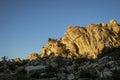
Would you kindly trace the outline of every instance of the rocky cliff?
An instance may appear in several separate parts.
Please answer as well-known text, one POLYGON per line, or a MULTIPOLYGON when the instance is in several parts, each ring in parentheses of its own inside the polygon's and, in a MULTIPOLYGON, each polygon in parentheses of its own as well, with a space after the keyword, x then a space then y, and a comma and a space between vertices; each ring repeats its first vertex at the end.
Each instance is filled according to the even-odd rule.
POLYGON ((98 55, 103 53, 104 54, 108 52, 114 48, 119 47, 120 45, 120 25, 114 20, 110 20, 108 24, 103 23, 97 24, 91 24, 86 27, 76 26, 68 26, 68 28, 66 32, 65 31, 65 36, 59 39, 48 39, 48 43, 41 49, 41 54, 40 56, 41 58, 46 57, 55 57, 59 56, 69 58, 78 58, 82 57, 93 58, 97 58, 98 55))

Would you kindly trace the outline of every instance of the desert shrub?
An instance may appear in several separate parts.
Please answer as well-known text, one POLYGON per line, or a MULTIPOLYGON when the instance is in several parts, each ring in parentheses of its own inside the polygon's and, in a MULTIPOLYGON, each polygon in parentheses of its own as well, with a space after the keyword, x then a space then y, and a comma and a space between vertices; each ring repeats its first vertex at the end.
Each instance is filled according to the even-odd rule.
POLYGON ((114 80, 120 80, 120 70, 114 70, 112 71, 112 75, 111 79, 114 80))
POLYGON ((64 65, 65 63, 65 61, 63 57, 59 56, 57 57, 55 57, 54 60, 55 63, 59 65, 57 66, 60 67, 64 65))
POLYGON ((16 69, 16 65, 14 63, 10 63, 12 64, 9 64, 9 69, 13 71, 16 69))
POLYGON ((7 62, 8 61, 8 57, 6 56, 4 56, 0 59, 2 59, 2 62, 7 62))
POLYGON ((50 65, 48 66, 47 67, 46 72, 56 72, 56 68, 54 68, 50 65))
POLYGON ((4 67, 1 66, 0 68, 0 72, 4 72, 4 67))
POLYGON ((34 71, 30 76, 30 77, 35 78, 37 78, 38 80, 40 73, 40 71, 34 71))
POLYGON ((89 71, 85 70, 81 70, 83 71, 80 71, 80 76, 79 74, 80 78, 91 78, 92 77, 89 71))
POLYGON ((0 80, 16 80, 14 75, 8 75, 4 74, 6 75, 0 75, 0 80))
POLYGON ((21 66, 22 65, 23 66, 27 64, 29 61, 30 60, 22 60, 21 66))
POLYGON ((89 60, 85 57, 81 57, 76 59, 75 58, 75 62, 79 64, 83 63, 89 60))
POLYGON ((15 75, 16 80, 28 80, 27 73, 24 69, 22 70, 17 72, 15 75))

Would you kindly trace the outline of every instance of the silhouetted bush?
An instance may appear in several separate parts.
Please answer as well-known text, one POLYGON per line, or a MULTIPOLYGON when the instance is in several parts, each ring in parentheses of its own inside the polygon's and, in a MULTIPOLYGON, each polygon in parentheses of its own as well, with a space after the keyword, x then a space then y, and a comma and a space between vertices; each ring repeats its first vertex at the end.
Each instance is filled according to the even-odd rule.
POLYGON ((79 58, 75 59, 75 62, 79 64, 84 63, 82 62, 87 62, 88 60, 88 58, 84 57, 79 58))
POLYGON ((80 71, 80 76, 79 74, 80 78, 91 78, 92 77, 89 71, 85 70, 81 70, 83 71, 80 71))
POLYGON ((16 65, 13 63, 12 62, 9 66, 9 69, 13 71, 16 69, 16 65))
POLYGON ((29 76, 32 78, 37 78, 38 80, 40 73, 40 71, 36 71, 34 72, 29 76))
POLYGON ((115 80, 120 80, 120 70, 113 70, 112 73, 112 78, 110 79, 115 80))
POLYGON ((24 69, 22 70, 17 72, 15 75, 16 80, 28 80, 27 73, 24 69))

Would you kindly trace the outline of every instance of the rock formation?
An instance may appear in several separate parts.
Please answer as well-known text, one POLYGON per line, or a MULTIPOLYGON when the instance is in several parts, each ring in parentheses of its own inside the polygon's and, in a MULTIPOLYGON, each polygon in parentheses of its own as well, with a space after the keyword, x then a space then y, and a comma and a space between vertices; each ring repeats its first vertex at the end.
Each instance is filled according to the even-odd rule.
POLYGON ((39 54, 35 53, 31 53, 28 57, 27 59, 31 61, 32 60, 37 60, 35 59, 39 58, 39 54))
POLYGON ((41 49, 41 57, 47 57, 56 56, 60 56, 70 58, 78 58, 82 56, 84 57, 93 58, 97 58, 98 55, 102 53, 106 53, 107 52, 113 48, 118 47, 120 46, 120 25, 114 20, 109 20, 111 21, 107 24, 103 23, 97 24, 91 24, 86 27, 74 26, 69 26, 66 32, 65 31, 65 36, 62 38, 57 40, 53 39, 49 39, 47 44, 41 49))
POLYGON ((17 58, 13 60, 7 60, 4 56, 1 62, 0 60, 0 80, 120 80, 120 26, 115 20, 111 20, 108 24, 100 23, 102 24, 91 24, 86 27, 74 26, 69 26, 66 32, 64 37, 60 39, 53 39, 49 38, 47 43, 41 50, 41 54, 33 53, 29 55, 27 59, 23 60, 21 60, 17 58), (93 59, 96 58, 98 59, 93 59))
POLYGON ((22 62, 20 58, 16 58, 15 57, 14 62, 21 63, 22 63, 22 62))

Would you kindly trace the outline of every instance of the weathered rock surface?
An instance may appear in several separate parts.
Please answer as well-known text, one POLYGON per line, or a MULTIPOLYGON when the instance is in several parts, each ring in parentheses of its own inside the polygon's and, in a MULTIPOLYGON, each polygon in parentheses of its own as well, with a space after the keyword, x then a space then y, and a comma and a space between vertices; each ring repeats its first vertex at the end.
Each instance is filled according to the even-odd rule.
POLYGON ((53 39, 49 39, 47 44, 41 49, 41 57, 47 57, 56 56, 60 56, 70 58, 78 58, 82 56, 90 58, 97 58, 98 55, 102 53, 106 53, 107 52, 113 48, 118 47, 120 46, 120 25, 114 20, 109 20, 111 21, 107 24, 103 23, 97 24, 91 24, 86 27, 74 26, 69 26, 66 32, 65 31, 65 36, 62 38, 58 40, 53 39))
POLYGON ((27 59, 30 60, 37 60, 35 59, 39 58, 39 54, 35 53, 31 53, 28 57, 27 59))

